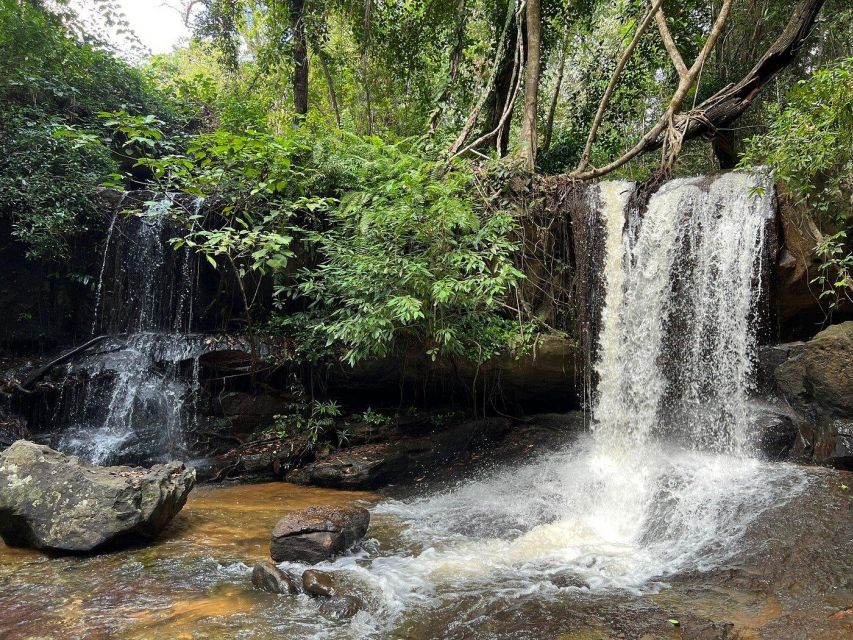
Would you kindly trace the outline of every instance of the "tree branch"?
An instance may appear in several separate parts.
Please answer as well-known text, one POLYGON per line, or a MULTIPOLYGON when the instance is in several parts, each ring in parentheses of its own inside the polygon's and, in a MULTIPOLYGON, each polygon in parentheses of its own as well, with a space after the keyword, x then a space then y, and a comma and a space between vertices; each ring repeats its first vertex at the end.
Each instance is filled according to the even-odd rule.
POLYGON ((573 173, 582 172, 589 164, 589 159, 594 141, 613 93, 618 83, 619 78, 627 63, 634 51, 640 39, 647 29, 652 19, 659 9, 664 0, 655 0, 638 27, 630 43, 623 53, 612 75, 609 83, 601 100, 592 125, 578 166, 573 173))
POLYGON ((448 152, 448 157, 452 158, 457 156, 474 127, 482 109, 494 89, 503 53, 506 46, 507 35, 516 13, 515 0, 509 0, 504 26, 497 46, 490 76, 482 95, 468 117, 462 129, 448 152))
POLYGON ((653 147, 660 135, 674 119, 675 114, 679 111, 688 92, 695 82, 723 29, 726 23, 734 0, 724 0, 721 8, 702 50, 686 74, 681 80, 667 108, 655 126, 645 134, 641 140, 631 149, 616 160, 601 168, 584 171, 580 168, 569 174, 573 179, 586 180, 596 178, 606 174, 622 166, 635 157, 653 147))
POLYGON ((678 74, 679 78, 684 78, 687 73, 687 68, 668 27, 663 9, 661 8, 655 15, 655 20, 665 48, 671 59, 678 74))

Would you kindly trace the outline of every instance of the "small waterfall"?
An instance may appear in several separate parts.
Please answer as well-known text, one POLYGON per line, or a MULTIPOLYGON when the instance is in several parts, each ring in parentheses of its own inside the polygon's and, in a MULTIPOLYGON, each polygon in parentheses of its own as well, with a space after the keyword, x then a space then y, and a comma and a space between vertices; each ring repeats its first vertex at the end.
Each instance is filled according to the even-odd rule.
POLYGON ((596 370, 600 381, 593 425, 600 440, 615 448, 628 450, 661 435, 679 438, 699 449, 732 453, 745 452, 749 417, 748 405, 757 325, 755 314, 760 292, 766 228, 774 216, 773 185, 766 176, 732 173, 710 182, 703 178, 672 180, 654 194, 642 219, 628 226, 639 229, 636 236, 625 232, 626 211, 603 207, 608 232, 605 277, 607 290, 596 370))
MULTIPOLYGON (((97 350, 74 364, 69 370, 56 413, 58 428, 56 446, 99 464, 112 464, 125 461, 144 462, 182 456, 186 448, 185 433, 197 423, 196 413, 199 391, 199 355, 202 351, 199 336, 192 336, 194 257, 186 247, 175 253, 168 244, 177 231, 167 216, 174 199, 168 195, 149 202, 143 214, 125 217, 118 225, 119 210, 115 212, 108 230, 96 298, 95 329, 112 334, 97 350), (112 255, 114 268, 107 267, 112 255)), ((197 212, 204 201, 197 199, 193 205, 197 212)))

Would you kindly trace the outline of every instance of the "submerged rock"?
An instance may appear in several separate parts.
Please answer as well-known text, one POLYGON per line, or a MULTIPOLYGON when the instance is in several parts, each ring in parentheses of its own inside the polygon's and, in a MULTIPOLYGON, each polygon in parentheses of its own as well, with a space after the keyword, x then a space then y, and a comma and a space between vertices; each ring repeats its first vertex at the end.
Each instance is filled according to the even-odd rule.
POLYGON ((130 544, 156 537, 183 506, 195 482, 195 473, 179 462, 157 465, 149 469, 142 468, 93 466, 44 446, 20 439, 0 455, 0 535, 9 546, 26 546, 44 550, 67 552, 90 552, 104 548, 130 544))
POLYGON ((325 597, 329 598, 338 595, 338 586, 336 580, 330 573, 318 570, 310 569, 303 572, 302 577, 302 585, 305 592, 310 595, 317 597, 325 597))
POLYGON ((252 585, 257 589, 279 594, 292 595, 299 593, 299 587, 295 580, 287 573, 277 567, 271 560, 266 560, 255 565, 252 574, 252 585))
POLYGON ((327 617, 335 619, 350 619, 364 607, 364 603, 360 598, 350 595, 334 596, 328 599, 320 607, 320 613, 327 617))
POLYGON ((327 507, 312 507, 291 513, 282 518, 273 529, 270 550, 271 557, 277 562, 288 561, 315 564, 345 551, 361 540, 366 533, 369 525, 370 515, 368 510, 361 507, 349 506, 327 507))

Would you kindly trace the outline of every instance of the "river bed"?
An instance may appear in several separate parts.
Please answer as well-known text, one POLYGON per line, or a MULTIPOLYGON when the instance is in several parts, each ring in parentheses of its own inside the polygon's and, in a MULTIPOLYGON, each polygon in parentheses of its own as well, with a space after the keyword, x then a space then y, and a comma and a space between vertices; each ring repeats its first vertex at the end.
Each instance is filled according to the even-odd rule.
MULTIPOLYGON (((679 474, 690 468, 693 487, 710 479, 725 501, 698 499, 692 488, 684 497, 697 526, 665 518, 668 534, 656 530, 652 513, 638 535, 627 529, 632 514, 615 514, 607 492, 594 496, 589 506, 574 499, 594 489, 597 459, 571 448, 509 471, 502 469, 459 485, 422 490, 417 497, 328 490, 278 483, 199 487, 155 545, 89 557, 48 557, 36 552, 0 547, 0 638, 249 638, 253 639, 348 638, 497 638, 624 639, 845 638, 853 631, 850 537, 850 474, 749 461, 740 464, 747 471, 721 472, 725 459, 684 455, 649 486, 657 487, 650 495, 673 514, 682 507, 660 493, 660 486, 677 487, 679 474), (321 567, 348 576, 368 607, 350 621, 328 620, 319 613, 319 602, 306 596, 288 597, 253 591, 250 581, 251 564, 267 556, 271 528, 286 511, 317 505, 362 504, 373 512, 365 548, 321 567), (707 532, 702 517, 743 510, 765 496, 753 519, 730 521, 745 524, 707 532), (692 540, 698 532, 732 540, 692 540), (626 539, 607 538, 612 530, 626 539)), ((612 481, 613 492, 624 495, 622 482, 612 481)), ((666 455, 652 466, 666 469, 666 455)), ((632 472, 622 478, 636 489, 632 472)))

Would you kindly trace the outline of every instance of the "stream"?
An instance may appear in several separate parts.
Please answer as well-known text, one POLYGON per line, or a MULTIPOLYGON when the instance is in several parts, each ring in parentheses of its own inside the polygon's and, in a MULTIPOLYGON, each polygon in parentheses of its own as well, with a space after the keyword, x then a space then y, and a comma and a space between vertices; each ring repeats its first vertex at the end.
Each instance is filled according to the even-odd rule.
POLYGON ((515 469, 513 475, 487 471, 479 481, 425 488, 408 498, 310 488, 280 483, 199 487, 156 545, 90 557, 47 557, 34 551, 0 548, 0 637, 17 638, 373 638, 564 638, 843 638, 853 627, 849 517, 851 474, 748 461, 736 467, 730 459, 672 451, 670 470, 655 483, 661 491, 676 486, 679 480, 716 477, 717 499, 692 508, 686 521, 674 523, 665 507, 649 520, 637 522, 629 510, 613 523, 611 506, 584 499, 594 480, 562 472, 567 460, 601 465, 582 444, 515 469), (362 550, 320 567, 338 572, 368 604, 352 621, 329 620, 319 614, 319 602, 306 596, 286 597, 252 590, 251 565, 268 555, 269 534, 276 520, 289 511, 312 505, 368 505, 373 520, 362 550), (729 519, 706 530, 708 521, 726 513, 729 519))

